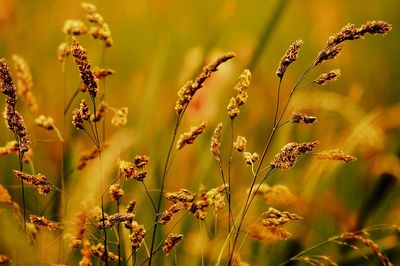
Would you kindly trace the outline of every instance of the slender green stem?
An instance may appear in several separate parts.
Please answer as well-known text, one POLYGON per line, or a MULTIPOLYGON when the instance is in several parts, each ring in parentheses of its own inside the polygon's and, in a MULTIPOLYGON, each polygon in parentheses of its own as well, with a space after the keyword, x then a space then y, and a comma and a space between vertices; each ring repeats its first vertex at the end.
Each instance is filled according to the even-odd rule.
POLYGON ((149 192, 148 191, 147 187, 144 181, 140 182, 143 184, 145 191, 153 207, 153 209, 155 213, 156 214, 157 214, 156 211, 157 210, 154 202, 149 192))

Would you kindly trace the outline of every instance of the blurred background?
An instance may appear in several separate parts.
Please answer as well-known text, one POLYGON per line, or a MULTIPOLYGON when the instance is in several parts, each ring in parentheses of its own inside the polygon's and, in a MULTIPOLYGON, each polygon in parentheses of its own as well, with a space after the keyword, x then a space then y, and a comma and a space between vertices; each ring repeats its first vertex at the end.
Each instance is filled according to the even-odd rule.
MULTIPOLYGON (((266 182, 270 185, 283 184, 298 198, 289 204, 272 205, 261 198, 257 199, 245 222, 248 226, 271 206, 300 214, 305 220, 287 227, 293 234, 292 240, 268 243, 247 239, 240 256, 251 265, 276 265, 307 247, 340 233, 379 224, 400 224, 399 157, 400 153, 399 44, 400 2, 396 0, 376 1, 309 1, 279 0, 227 1, 138 0, 92 1, 111 28, 114 46, 106 50, 104 64, 117 72, 106 80, 106 102, 116 108, 129 107, 128 123, 124 129, 115 129, 107 119, 106 135, 111 148, 103 161, 103 176, 111 181, 116 175, 118 158, 130 161, 136 154, 147 154, 151 157, 150 170, 146 183, 153 196, 159 191, 159 178, 173 130, 176 117, 174 110, 177 91, 186 81, 196 76, 203 65, 222 53, 234 51, 237 57, 221 66, 218 71, 195 96, 183 120, 179 134, 205 120, 208 126, 206 132, 195 143, 175 155, 166 184, 166 191, 175 191, 183 187, 196 192, 202 184, 209 189, 222 184, 217 164, 209 151, 209 140, 218 122, 223 122, 223 154, 226 161, 230 143, 229 118, 225 110, 238 77, 244 68, 251 68, 253 76, 248 99, 234 125, 234 136, 241 135, 247 138, 249 151, 261 154, 272 126, 278 81, 275 73, 279 60, 293 41, 301 38, 304 42, 298 61, 289 67, 282 88, 282 99, 286 99, 293 84, 325 44, 328 38, 350 22, 358 26, 370 20, 382 20, 393 24, 393 30, 385 36, 367 35, 365 39, 345 43, 343 51, 337 59, 325 63, 310 73, 306 81, 312 81, 320 74, 339 68, 343 74, 338 80, 323 87, 310 85, 297 92, 288 110, 305 112, 318 118, 318 123, 311 125, 287 125, 280 130, 267 155, 266 163, 288 142, 320 141, 319 151, 338 148, 357 157, 357 161, 350 164, 317 160, 310 156, 301 159, 293 170, 276 173, 266 182)), ((55 184, 60 183, 61 146, 53 132, 47 132, 35 126, 34 119, 40 113, 52 116, 59 128, 65 130, 67 148, 64 160, 66 171, 66 191, 72 197, 67 202, 67 224, 72 224, 74 214, 87 191, 97 189, 95 162, 84 171, 72 171, 82 153, 94 148, 84 135, 72 128, 70 114, 63 123, 64 101, 70 99, 79 83, 79 74, 71 59, 67 60, 64 77, 57 56, 57 46, 66 39, 62 31, 65 19, 87 20, 78 0, 34 1, 0 0, 0 56, 11 62, 11 54, 19 54, 28 61, 33 75, 34 92, 39 104, 39 112, 33 115, 24 105, 19 104, 32 137, 35 171, 43 173, 55 184)), ((202 249, 206 264, 214 263, 224 239, 222 230, 216 240, 208 231, 213 231, 215 216, 205 222, 201 234, 195 217, 187 215, 173 231, 185 233, 184 241, 179 245, 178 260, 181 265, 201 265, 202 249)), ((232 189, 234 193, 234 212, 238 213, 251 180, 251 169, 244 164, 240 154, 234 154, 232 165, 232 189)), ((59 220, 57 194, 39 198, 34 191, 28 191, 28 211, 59 220)), ((0 157, 1 181, 16 202, 21 203, 19 182, 10 172, 19 165, 16 156, 0 157)), ((148 202, 141 185, 127 184, 125 204, 135 197, 138 202, 136 219, 150 228, 152 220, 148 202)), ((379 265, 376 259, 365 260, 354 252, 346 252, 333 244, 314 253, 330 255, 341 265, 379 265)), ((379 234, 373 237, 395 264, 400 262, 399 235, 379 234)), ((102 66, 103 45, 89 36, 83 36, 78 39, 87 50, 92 65, 102 66)), ((0 143, 4 144, 14 137, 1 122, 0 143)), ((10 250, 8 236, 1 236, 0 252, 10 250)), ((223 229, 226 217, 222 212, 217 221, 223 229)), ((78 94, 71 107, 77 107, 83 94, 78 94)), ((41 252, 51 257, 57 253, 44 248, 41 252)), ((168 258, 163 264, 173 264, 173 258, 168 258)), ((113 206, 108 205, 108 212, 114 213, 113 206)), ((75 255, 79 261, 79 251, 75 255)))

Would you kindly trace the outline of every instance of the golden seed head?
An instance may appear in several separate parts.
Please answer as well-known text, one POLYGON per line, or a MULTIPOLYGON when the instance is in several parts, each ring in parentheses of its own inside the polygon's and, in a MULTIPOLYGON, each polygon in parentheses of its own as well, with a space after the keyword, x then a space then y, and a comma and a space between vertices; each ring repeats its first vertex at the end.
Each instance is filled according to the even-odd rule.
POLYGON ((200 125, 192 127, 191 126, 190 132, 183 133, 179 138, 176 146, 177 150, 181 150, 185 145, 189 144, 193 144, 195 140, 199 135, 203 133, 206 127, 206 125, 204 121, 200 124, 200 125))
POLYGON ((172 251, 177 244, 183 239, 183 235, 181 234, 175 234, 171 233, 171 235, 170 233, 164 243, 163 250, 163 252, 167 255, 172 252, 172 251))
POLYGON ((335 81, 341 74, 339 69, 335 69, 327 73, 322 74, 315 80, 313 82, 319 85, 324 85, 328 82, 331 81, 335 81))
POLYGON ((292 44, 281 59, 277 70, 276 73, 276 75, 280 78, 282 78, 284 75, 286 71, 286 70, 290 64, 298 59, 299 50, 303 44, 303 41, 301 40, 297 40, 292 44))
POLYGON ((113 117, 112 116, 111 124, 117 127, 121 127, 125 126, 127 122, 128 108, 129 107, 123 107, 123 108, 116 110, 113 117))
POLYGON ((86 100, 84 99, 82 99, 80 103, 80 108, 79 108, 81 115, 82 119, 88 121, 89 121, 90 117, 91 117, 91 113, 89 109, 89 107, 86 100))
POLYGON ((105 262, 107 257, 108 261, 116 261, 120 258, 118 256, 111 252, 109 248, 107 248, 107 255, 106 257, 104 245, 103 245, 99 243, 95 246, 91 246, 90 253, 94 256, 101 260, 103 262, 105 262))
POLYGON ((290 121, 292 123, 300 123, 302 122, 306 124, 309 124, 317 122, 317 118, 313 116, 309 116, 305 114, 297 112, 293 112, 291 116, 290 121))
POLYGON ((180 115, 189 103, 194 95, 199 89, 203 87, 205 81, 210 77, 212 73, 218 71, 218 66, 236 56, 235 53, 230 52, 223 55, 217 58, 203 68, 199 76, 193 81, 191 80, 185 83, 185 84, 178 92, 178 99, 174 108, 178 115, 180 115))
POLYGON ((95 67, 93 71, 94 74, 98 80, 100 80, 106 78, 106 77, 111 75, 115 73, 115 71, 111 69, 95 67))
POLYGON ((241 136, 237 136, 237 138, 235 142, 233 143, 234 147, 238 152, 242 152, 246 151, 247 147, 247 141, 245 137, 241 136))
POLYGON ((336 149, 332 150, 329 150, 320 152, 315 154, 316 155, 318 159, 326 160, 343 161, 347 163, 347 162, 351 162, 357 160, 357 158, 351 155, 345 154, 342 150, 336 149))
POLYGON ((150 159, 149 156, 145 155, 136 155, 134 159, 134 163, 135 165, 138 169, 142 169, 146 167, 148 164, 150 159))
POLYGON ((111 36, 111 32, 109 26, 104 20, 104 19, 97 11, 97 10, 96 6, 90 3, 82 3, 81 5, 87 14, 87 18, 91 25, 89 32, 92 37, 101 41, 104 42, 105 47, 111 47, 113 44, 113 40, 111 36))
POLYGON ((222 123, 219 123, 216 128, 212 137, 211 138, 211 147, 210 147, 212 155, 218 160, 220 160, 221 152, 221 137, 222 123))
POLYGON ((53 118, 44 116, 45 115, 39 115, 35 120, 35 124, 38 126, 47 130, 53 130, 54 128, 54 122, 53 118))
POLYGON ((358 29, 359 34, 363 34, 367 33, 372 34, 380 34, 384 35, 391 31, 392 29, 392 25, 386 22, 382 21, 368 21, 368 22, 364 24, 359 28, 358 29))
POLYGON ((59 62, 64 62, 66 58, 70 55, 71 55, 71 48, 67 43, 63 42, 58 46, 57 53, 59 62))
POLYGON ((228 115, 229 115, 231 119, 233 119, 240 114, 240 110, 235 97, 231 97, 231 98, 229 102, 227 107, 228 115))
POLYGON ((80 20, 75 20, 69 19, 64 22, 63 31, 64 34, 69 35, 73 35, 75 36, 82 35, 86 34, 88 30, 87 29, 86 25, 80 20))
POLYGON ((296 164, 297 160, 298 157, 312 151, 319 143, 319 141, 313 141, 315 142, 296 143, 294 142, 286 144, 277 155, 275 155, 274 159, 270 164, 272 169, 277 168, 281 169, 282 170, 286 170, 292 168, 296 164))
POLYGON ((335 59, 338 54, 342 51, 343 47, 342 45, 335 45, 337 46, 330 47, 323 50, 319 53, 317 58, 314 64, 314 66, 316 66, 324 62, 325 61, 335 59))
POLYGON ((18 55, 13 55, 12 58, 14 62, 14 68, 16 72, 17 78, 17 95, 21 97, 23 101, 27 104, 29 108, 33 113, 37 112, 38 108, 37 102, 32 92, 33 84, 33 80, 31 72, 28 64, 24 58, 18 55))
POLYGON ((133 213, 116 213, 108 216, 103 219, 102 216, 96 223, 96 227, 99 229, 107 229, 111 228, 116 225, 125 222, 132 222, 134 215, 133 213))
POLYGON ((83 245, 81 251, 82 257, 80 261, 79 262, 79 266, 91 266, 93 265, 91 261, 91 245, 89 241, 85 239, 83 242, 83 245))
POLYGON ((133 179, 137 181, 143 181, 144 179, 147 175, 147 171, 142 170, 137 168, 135 164, 130 162, 124 161, 120 161, 120 169, 124 176, 128 179, 133 179))

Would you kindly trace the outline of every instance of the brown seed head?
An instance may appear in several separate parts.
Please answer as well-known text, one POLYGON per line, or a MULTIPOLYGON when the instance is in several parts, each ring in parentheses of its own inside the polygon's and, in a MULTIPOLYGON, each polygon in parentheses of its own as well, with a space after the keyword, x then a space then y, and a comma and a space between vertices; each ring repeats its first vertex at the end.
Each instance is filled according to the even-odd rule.
POLYGON ((193 144, 196 138, 203 132, 206 127, 206 125, 204 121, 200 124, 200 125, 192 127, 191 126, 190 132, 184 133, 180 136, 176 147, 178 150, 182 149, 185 145, 189 144, 193 144))
POLYGON ((286 70, 290 64, 298 59, 299 50, 303 44, 303 41, 301 40, 297 40, 292 44, 281 59, 277 70, 276 73, 276 75, 280 78, 282 78, 284 75, 286 71, 286 70))
POLYGON ((328 82, 331 81, 335 81, 341 74, 339 69, 335 69, 327 73, 322 74, 315 80, 313 82, 319 85, 324 85, 328 82))
POLYGON ((84 123, 80 109, 76 108, 73 110, 72 123, 75 128, 84 130, 84 123))
POLYGON ((103 219, 102 217, 98 222, 97 220, 96 227, 99 229, 108 229, 118 224, 129 221, 132 221, 134 217, 134 214, 132 213, 116 213, 114 214, 106 217, 103 219))
POLYGON ((107 257, 108 261, 116 261, 120 258, 118 256, 111 252, 109 248, 107 248, 107 255, 106 257, 105 250, 104 245, 103 245, 99 243, 95 246, 91 246, 90 254, 91 252, 91 254, 99 259, 104 262, 105 262, 107 257))
POLYGON ((255 163, 259 158, 259 155, 257 153, 243 152, 243 158, 246 164, 251 165, 255 163))
POLYGON ((178 92, 178 99, 175 106, 175 109, 178 115, 180 115, 191 100, 194 95, 199 89, 203 87, 205 81, 210 77, 212 73, 218 71, 218 66, 236 56, 235 53, 230 52, 223 55, 217 58, 203 68, 199 76, 193 81, 188 81, 178 92))
POLYGON ((342 45, 335 45, 337 46, 330 47, 323 50, 319 53, 317 58, 314 64, 314 66, 316 66, 324 62, 325 61, 334 59, 338 54, 342 51, 343 47, 342 45))
POLYGON ((128 179, 133 179, 139 181, 143 181, 144 179, 147 175, 147 171, 137 169, 136 165, 133 163, 126 161, 120 161, 120 169, 124 176, 128 179))
POLYGON ((81 114, 81 118, 84 120, 89 121, 90 117, 91 117, 91 113, 89 109, 89 107, 86 100, 84 99, 82 99, 80 103, 80 105, 79 110, 81 114))
POLYGON ((233 119, 237 116, 238 116, 240 112, 239 107, 244 104, 247 100, 248 96, 247 90, 250 85, 251 77, 251 72, 247 69, 245 69, 239 77, 238 81, 234 88, 235 93, 236 92, 235 96, 231 98, 227 108, 229 117, 233 119))
POLYGON ((0 254, 0 265, 4 264, 8 264, 10 261, 10 260, 7 256, 0 254))
POLYGON ((183 235, 181 234, 169 234, 167 238, 164 243, 163 252, 167 255, 171 252, 178 243, 183 239, 183 235))
POLYGON ((89 241, 84 239, 83 244, 81 251, 82 257, 79 263, 79 266, 91 266, 93 265, 91 261, 91 245, 89 241))
POLYGON ((109 189, 109 191, 110 197, 112 201, 117 201, 121 199, 124 194, 124 192, 119 183, 115 183, 117 184, 112 184, 109 189))
POLYGON ((85 49, 81 46, 75 37, 72 37, 72 55, 74 56, 75 60, 74 60, 76 65, 78 66, 81 78, 84 84, 87 88, 89 92, 89 93, 94 99, 98 94, 98 88, 97 79, 91 70, 91 66, 88 60, 87 53, 85 49))
POLYGON ((95 67, 93 71, 94 74, 98 80, 100 80, 106 78, 106 77, 111 75, 115 73, 115 71, 111 69, 110 69, 95 67))
POLYGON ((8 155, 13 153, 17 153, 19 150, 19 146, 17 141, 8 141, 5 146, 1 147, 0 148, 0 155, 8 155))
POLYGON ((170 201, 174 203, 182 203, 193 202, 195 197, 195 194, 185 189, 180 189, 178 192, 166 193, 165 198, 170 201))
POLYGON ((39 173, 35 175, 28 174, 21 171, 15 170, 13 170, 14 173, 16 177, 20 178, 23 182, 29 186, 33 187, 38 190, 39 194, 44 195, 45 195, 51 191, 50 185, 47 181, 47 178, 43 175, 39 173))
POLYGON ((272 163, 271 161, 271 169, 278 168, 282 170, 286 170, 289 169, 293 167, 297 161, 297 158, 307 153, 312 151, 319 143, 319 141, 313 141, 315 142, 297 143, 294 142, 286 144, 277 155, 276 154, 272 163))
POLYGON ((392 30, 392 25, 386 22, 382 21, 368 21, 368 22, 364 24, 359 28, 358 29, 358 33, 363 35, 367 33, 372 34, 380 34, 384 35, 386 34, 392 30))
POLYGON ((122 127, 126 125, 127 121, 128 109, 127 107, 123 107, 123 108, 116 110, 116 111, 113 116, 111 122, 114 126, 118 127, 122 127))

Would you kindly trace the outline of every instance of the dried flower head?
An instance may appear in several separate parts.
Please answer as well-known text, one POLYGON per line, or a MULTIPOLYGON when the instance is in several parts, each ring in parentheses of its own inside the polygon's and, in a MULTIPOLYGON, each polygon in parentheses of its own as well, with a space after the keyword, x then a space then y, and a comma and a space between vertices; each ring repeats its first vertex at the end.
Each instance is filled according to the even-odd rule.
POLYGON ((18 55, 13 55, 12 58, 14 62, 14 67, 16 72, 17 78, 17 95, 21 97, 23 101, 27 104, 29 108, 33 113, 37 112, 38 108, 37 102, 32 92, 33 84, 33 80, 31 72, 28 64, 24 58, 18 55))
POLYGON ((158 223, 164 225, 168 223, 172 220, 173 215, 183 209, 188 209, 190 206, 190 202, 178 202, 173 204, 172 204, 169 209, 164 211, 162 214, 160 219, 158 223))
POLYGON ((234 147, 238 152, 242 152, 246 151, 247 147, 247 141, 245 137, 241 136, 237 136, 237 138, 235 142, 233 143, 234 147))
POLYGON ((184 133, 180 136, 176 147, 178 150, 182 149, 185 145, 189 144, 193 144, 196 138, 202 133, 206 127, 206 126, 205 122, 202 122, 201 124, 197 126, 191 127, 190 132, 184 133))
POLYGON ((143 241, 146 234, 146 231, 143 225, 139 225, 137 222, 133 222, 132 225, 132 232, 129 236, 130 244, 132 248, 132 252, 136 252, 140 247, 141 246, 143 241))
POLYGON ((220 65, 236 56, 235 53, 230 52, 223 55, 217 58, 203 68, 200 74, 194 81, 190 80, 178 91, 178 99, 175 106, 175 109, 178 115, 180 115, 189 103, 196 92, 203 87, 205 81, 210 77, 212 73, 217 71, 219 66, 220 65))
POLYGON ((79 110, 81 114, 81 118, 84 120, 89 121, 91 116, 91 111, 90 113, 89 107, 86 100, 84 99, 82 99, 80 103, 80 105, 79 110))
POLYGON ((13 153, 17 153, 19 150, 19 146, 17 141, 8 141, 5 146, 1 147, 0 148, 0 155, 8 155, 13 153))
POLYGON ((57 53, 59 62, 64 62, 67 57, 71 54, 71 48, 67 43, 63 42, 58 46, 57 53))
POLYGON ((111 32, 109 27, 107 23, 105 22, 103 17, 97 12, 97 10, 96 6, 90 3, 82 3, 81 5, 84 10, 86 11, 88 20, 91 24, 91 28, 90 28, 89 32, 93 38, 98 39, 104 42, 106 48, 107 47, 111 47, 113 44, 113 40, 111 36, 111 32))
POLYGON ((351 155, 345 154, 342 150, 336 149, 332 150, 329 150, 320 152, 314 154, 316 155, 318 159, 327 160, 343 161, 347 163, 347 162, 351 162, 357 160, 357 158, 351 155))
POLYGON ((368 22, 364 24, 359 28, 358 29, 358 33, 363 35, 367 33, 372 34, 380 34, 384 35, 391 31, 392 29, 392 25, 386 22, 382 21, 368 21, 368 22))
POLYGON ((297 112, 293 112, 291 116, 290 122, 293 123, 298 123, 302 122, 306 124, 309 124, 317 122, 317 118, 313 116, 309 116, 305 114, 297 112))
POLYGON ((297 158, 307 153, 312 151, 319 143, 319 141, 313 141, 315 142, 297 143, 294 142, 286 144, 277 155, 276 154, 272 163, 271 161, 271 169, 278 168, 282 170, 286 170, 289 169, 293 167, 297 161, 297 158))
POLYGON ((171 252, 178 243, 183 239, 183 235, 181 234, 169 234, 167 238, 164 243, 163 252, 167 255, 171 252))
POLYGON ((150 159, 149 156, 145 155, 136 155, 134 159, 135 166, 139 169, 141 169, 145 168, 148 164, 150 159))
POLYGON ((72 37, 72 55, 74 56, 75 60, 74 60, 76 65, 78 66, 81 78, 84 84, 87 88, 91 97, 95 98, 98 94, 98 83, 97 79, 91 70, 91 66, 88 60, 87 53, 85 49, 81 46, 75 37, 72 37))
POLYGON ((276 73, 276 75, 280 78, 282 78, 283 77, 286 70, 290 64, 298 59, 299 50, 303 44, 303 41, 301 40, 297 40, 292 44, 281 59, 277 70, 276 73))
POLYGON ((13 170, 14 174, 19 178, 26 184, 38 190, 39 194, 44 195, 45 195, 51 191, 51 189, 50 185, 47 181, 47 178, 43 175, 39 173, 35 175, 28 174, 21 171, 15 170, 13 170))
POLYGON ((43 216, 30 215, 30 217, 31 223, 32 223, 38 228, 43 228, 49 230, 55 230, 59 228, 59 225, 55 222, 51 221, 47 218, 43 216))
POLYGON ((104 262, 105 262, 107 257, 108 261, 116 261, 120 258, 118 256, 113 253, 107 248, 107 255, 106 257, 104 245, 103 245, 99 243, 95 246, 91 246, 90 254, 91 252, 91 254, 99 259, 104 262))
POLYGON ((165 198, 170 201, 174 203, 182 203, 193 202, 195 197, 195 194, 186 189, 180 189, 178 192, 166 193, 165 198))
POLYGON ((211 152, 214 157, 218 160, 220 160, 221 152, 221 137, 222 123, 219 123, 216 128, 212 137, 211 138, 211 152))
POLYGON ((322 74, 315 80, 313 82, 319 85, 324 85, 328 82, 337 80, 337 79, 340 75, 341 74, 339 69, 335 69, 337 70, 333 70, 327 73, 322 74))
POLYGON ((111 200, 116 201, 120 200, 124 194, 124 190, 122 189, 120 184, 118 183, 114 183, 116 184, 112 184, 109 189, 109 192, 111 200))
POLYGON ((69 19, 64 22, 63 31, 64 34, 69 35, 75 35, 73 36, 83 35, 87 33, 87 28, 85 24, 81 20, 69 19))
POLYGON ((239 77, 238 81, 234 88, 236 95, 232 97, 229 103, 227 108, 228 110, 228 114, 232 120, 233 119, 240 113, 239 107, 245 103, 248 97, 248 95, 247 90, 250 85, 251 77, 251 72, 247 69, 245 69, 239 77))
POLYGON ((348 23, 348 24, 343 27, 339 32, 332 36, 330 36, 326 44, 327 47, 330 46, 336 45, 343 42, 347 40, 353 40, 362 38, 362 36, 358 31, 357 27, 353 24, 348 23))
POLYGON ((35 120, 35 124, 38 126, 47 130, 53 130, 54 128, 54 121, 52 117, 47 117, 43 115, 39 115, 35 120))
POLYGON ((266 213, 263 216, 262 222, 261 222, 263 226, 269 230, 276 238, 281 240, 285 240, 289 238, 291 234, 283 228, 281 227, 285 224, 290 221, 299 220, 303 219, 303 218, 295 214, 287 212, 281 212, 271 207, 270 207, 266 213))
POLYGON ((118 127, 122 127, 126 125, 127 121, 128 109, 127 107, 123 107, 123 108, 116 110, 116 111, 113 116, 111 122, 114 126, 118 127))

